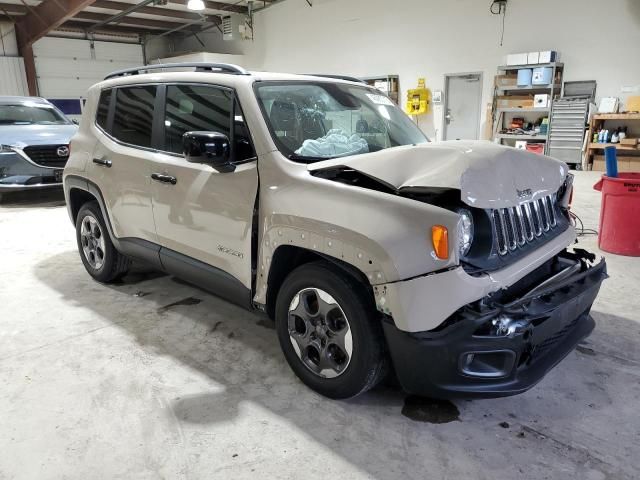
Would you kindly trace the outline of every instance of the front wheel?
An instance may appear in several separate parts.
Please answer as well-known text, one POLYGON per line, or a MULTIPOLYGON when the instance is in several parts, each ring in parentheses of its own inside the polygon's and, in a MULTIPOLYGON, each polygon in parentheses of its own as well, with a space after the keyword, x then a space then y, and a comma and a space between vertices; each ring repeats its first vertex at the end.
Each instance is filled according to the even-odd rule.
POLYGON ((280 344, 286 359, 295 374, 308 386, 322 395, 336 399, 349 398, 365 392, 377 384, 387 371, 387 359, 384 349, 383 334, 378 314, 363 285, 346 274, 340 274, 324 261, 301 265, 287 277, 279 292, 276 305, 276 327, 280 344))
POLYGON ((76 235, 79 252, 83 263, 88 273, 97 280, 104 283, 112 282, 119 279, 127 272, 130 265, 130 260, 118 252, 113 245, 109 236, 101 210, 96 201, 84 204, 79 211, 76 221, 76 235))

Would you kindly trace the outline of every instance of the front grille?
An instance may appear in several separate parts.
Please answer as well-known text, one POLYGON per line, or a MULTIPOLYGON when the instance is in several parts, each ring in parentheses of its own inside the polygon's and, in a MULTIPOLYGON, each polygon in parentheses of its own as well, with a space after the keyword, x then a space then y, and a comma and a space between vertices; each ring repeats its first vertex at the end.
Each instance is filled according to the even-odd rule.
POLYGON ((47 167, 64 168, 69 156, 68 154, 63 156, 58 155, 58 149, 61 147, 66 147, 68 153, 68 145, 38 145, 34 146, 28 146, 23 149, 24 153, 36 164, 47 167))
POLYGON ((523 247, 557 226, 556 207, 556 195, 553 194, 518 206, 492 210, 492 214, 498 253, 502 255, 506 255, 523 247))

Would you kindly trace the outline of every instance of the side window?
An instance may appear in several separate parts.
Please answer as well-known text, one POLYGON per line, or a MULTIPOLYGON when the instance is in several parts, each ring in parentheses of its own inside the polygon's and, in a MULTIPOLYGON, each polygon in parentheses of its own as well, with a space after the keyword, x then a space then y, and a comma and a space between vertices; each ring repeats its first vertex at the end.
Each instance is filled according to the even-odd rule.
POLYGON ((183 153, 182 137, 185 132, 192 131, 209 131, 218 132, 231 137, 231 127, 232 93, 227 90, 214 87, 181 85, 168 85, 166 93, 166 102, 164 122, 165 128, 165 150, 174 153, 183 153))
POLYGON ((98 104, 96 116, 96 123, 106 131, 107 131, 107 121, 112 94, 112 90, 104 90, 101 92, 98 104))
POLYGON ((236 161, 242 161, 254 158, 257 156, 256 155, 251 142, 248 128, 244 119, 244 115, 237 100, 234 103, 234 140, 235 144, 234 159, 236 161))
POLYGON ((116 89, 116 104, 112 129, 111 134, 120 141, 130 144, 143 147, 151 147, 152 143, 153 106, 156 93, 156 86, 134 86, 130 87, 121 87, 116 89))

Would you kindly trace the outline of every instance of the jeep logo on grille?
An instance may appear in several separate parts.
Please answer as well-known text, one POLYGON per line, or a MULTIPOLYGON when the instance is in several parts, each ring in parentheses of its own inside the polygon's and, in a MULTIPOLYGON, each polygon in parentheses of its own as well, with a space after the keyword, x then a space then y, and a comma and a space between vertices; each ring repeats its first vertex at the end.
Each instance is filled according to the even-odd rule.
POLYGON ((516 189, 517 195, 519 199, 523 199, 528 198, 532 196, 532 191, 531 189, 527 189, 521 190, 516 189))
POLYGON ((68 157, 70 152, 68 147, 66 146, 61 146, 57 148, 56 152, 59 157, 68 157))

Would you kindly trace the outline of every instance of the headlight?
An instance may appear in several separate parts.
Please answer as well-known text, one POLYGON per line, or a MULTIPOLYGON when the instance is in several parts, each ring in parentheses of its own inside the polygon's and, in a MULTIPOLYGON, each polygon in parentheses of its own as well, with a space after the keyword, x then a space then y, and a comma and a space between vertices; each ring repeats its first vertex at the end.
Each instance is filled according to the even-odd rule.
POLYGON ((465 209, 458 209, 457 212, 460 215, 461 219, 458 223, 458 247, 460 256, 463 257, 467 255, 471 247, 473 239, 473 218, 471 212, 465 209))
POLYGON ((4 145, 0 144, 0 153, 14 153, 14 152, 13 148, 7 145, 4 145))

